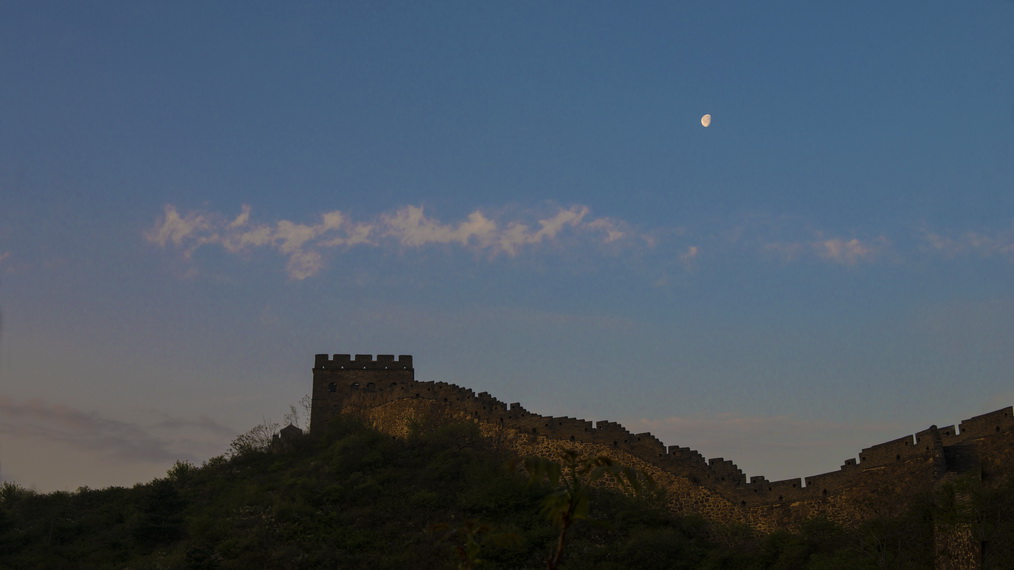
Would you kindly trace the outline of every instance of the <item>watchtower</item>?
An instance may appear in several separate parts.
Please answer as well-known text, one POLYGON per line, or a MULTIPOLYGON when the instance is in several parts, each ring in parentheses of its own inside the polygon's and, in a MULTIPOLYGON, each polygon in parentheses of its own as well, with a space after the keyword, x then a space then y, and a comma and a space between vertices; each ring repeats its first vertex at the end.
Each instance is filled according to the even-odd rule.
POLYGON ((347 354, 336 354, 330 359, 327 354, 316 354, 313 372, 313 380, 311 414, 311 433, 322 433, 331 420, 347 408, 368 405, 381 393, 388 392, 394 387, 414 382, 414 369, 411 355, 379 355, 374 359, 370 354, 356 354, 354 358, 347 354))

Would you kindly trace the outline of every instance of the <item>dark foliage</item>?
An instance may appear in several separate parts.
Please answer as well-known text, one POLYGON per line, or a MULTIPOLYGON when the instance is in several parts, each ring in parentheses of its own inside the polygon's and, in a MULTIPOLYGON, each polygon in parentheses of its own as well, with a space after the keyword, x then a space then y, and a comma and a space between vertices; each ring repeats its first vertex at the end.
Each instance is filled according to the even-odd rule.
MULTIPOLYGON (((320 438, 305 437, 278 449, 251 448, 195 466, 178 462, 164 477, 136 487, 38 494, 9 483, 0 485, 0 569, 63 568, 188 568, 192 569, 269 568, 541 568, 559 533, 545 515, 545 498, 558 490, 547 481, 530 486, 526 477, 505 467, 509 458, 484 441, 473 424, 420 427, 408 439, 395 439, 369 429, 351 418, 341 418, 320 438)), ((778 532, 762 538, 743 527, 716 527, 697 517, 678 518, 653 506, 665 503, 596 487, 588 489, 588 516, 571 527, 562 569, 865 568, 931 568, 933 518, 972 525, 988 545, 986 567, 1009 567, 1014 526, 1010 521, 1014 483, 987 489, 959 481, 941 497, 928 497, 909 512, 847 530, 822 519, 807 521, 796 533, 778 532)))

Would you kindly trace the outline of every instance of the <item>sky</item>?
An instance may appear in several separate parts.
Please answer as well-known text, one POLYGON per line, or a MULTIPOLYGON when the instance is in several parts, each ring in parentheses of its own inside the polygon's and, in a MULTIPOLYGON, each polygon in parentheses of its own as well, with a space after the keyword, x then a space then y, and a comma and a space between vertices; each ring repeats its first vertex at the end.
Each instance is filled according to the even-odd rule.
POLYGON ((225 452, 234 437, 265 421, 279 421, 309 390, 316 353, 412 354, 418 379, 456 383, 547 415, 614 421, 775 480, 833 471, 865 447, 1014 404, 1014 3, 1008 0, 861 2, 196 2, 0 0, 0 478, 42 491, 137 484, 165 474, 176 460, 199 463, 225 452))

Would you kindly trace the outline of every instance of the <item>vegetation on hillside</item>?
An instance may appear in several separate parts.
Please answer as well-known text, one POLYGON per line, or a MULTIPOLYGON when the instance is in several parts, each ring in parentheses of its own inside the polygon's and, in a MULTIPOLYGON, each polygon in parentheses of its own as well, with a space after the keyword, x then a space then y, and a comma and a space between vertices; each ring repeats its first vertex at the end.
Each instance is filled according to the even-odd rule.
POLYGON ((571 569, 810 568, 932 568, 933 539, 931 517, 934 509, 946 509, 954 524, 974 523, 976 531, 992 537, 987 567, 1006 567, 1008 552, 997 546, 1013 532, 1009 519, 1013 486, 991 491, 964 481, 950 487, 943 500, 929 501, 898 517, 875 520, 850 531, 820 519, 805 522, 796 534, 783 531, 760 537, 745 528, 712 526, 699 517, 676 517, 663 510, 658 490, 632 495, 578 481, 581 496, 567 495, 567 460, 595 471, 594 478, 611 473, 632 474, 596 458, 571 457, 558 463, 529 461, 530 476, 508 465, 511 459, 487 443, 471 423, 418 428, 408 439, 395 439, 372 430, 351 418, 340 418, 323 438, 302 437, 284 446, 271 447, 257 430, 239 437, 228 454, 196 466, 180 461, 162 478, 133 487, 39 494, 7 482, 0 486, 0 568, 189 568, 193 569, 266 568, 547 568, 547 562, 571 569), (563 534, 560 516, 570 517, 563 534))

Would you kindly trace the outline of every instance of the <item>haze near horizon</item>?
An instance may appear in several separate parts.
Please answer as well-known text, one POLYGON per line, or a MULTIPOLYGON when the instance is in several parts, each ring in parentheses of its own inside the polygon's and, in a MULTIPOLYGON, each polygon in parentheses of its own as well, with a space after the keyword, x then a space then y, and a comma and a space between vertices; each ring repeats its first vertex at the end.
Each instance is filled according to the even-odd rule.
POLYGON ((788 2, 473 4, 463 2, 336 4, 6 2, 0 22, 0 245, 0 478, 44 491, 131 484, 160 476, 177 460, 204 461, 265 417, 277 420, 309 390, 314 353, 412 354, 418 379, 452 382, 542 414, 614 421, 775 480, 833 471, 864 447, 1011 405, 1014 335, 1014 3, 997 0, 957 5, 946 2, 853 6, 788 2))

